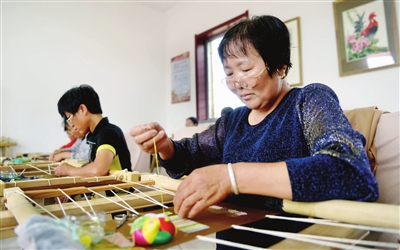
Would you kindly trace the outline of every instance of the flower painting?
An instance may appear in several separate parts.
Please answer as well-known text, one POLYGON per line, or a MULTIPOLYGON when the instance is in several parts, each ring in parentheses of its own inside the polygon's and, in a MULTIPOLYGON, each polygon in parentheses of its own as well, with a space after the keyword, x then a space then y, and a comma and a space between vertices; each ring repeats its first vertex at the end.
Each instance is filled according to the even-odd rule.
POLYGON ((388 52, 389 50, 388 40, 386 30, 386 22, 383 1, 375 1, 352 8, 342 12, 345 48, 346 52, 346 60, 349 62, 365 58, 370 55, 374 55, 388 52))

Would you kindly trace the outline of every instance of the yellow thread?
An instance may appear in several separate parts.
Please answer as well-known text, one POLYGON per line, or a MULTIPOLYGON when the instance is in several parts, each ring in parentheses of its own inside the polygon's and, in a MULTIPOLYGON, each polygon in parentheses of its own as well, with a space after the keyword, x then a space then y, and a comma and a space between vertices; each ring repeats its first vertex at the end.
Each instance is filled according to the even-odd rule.
MULTIPOLYGON (((154 158, 155 156, 156 164, 157 174, 160 175, 159 166, 157 154, 157 150, 155 137, 154 136, 153 141, 155 154, 154 158)), ((161 200, 161 204, 165 205, 164 204, 163 197, 163 194, 160 190, 161 200)), ((163 211, 163 213, 165 213, 165 209, 166 208, 162 207, 163 211)))

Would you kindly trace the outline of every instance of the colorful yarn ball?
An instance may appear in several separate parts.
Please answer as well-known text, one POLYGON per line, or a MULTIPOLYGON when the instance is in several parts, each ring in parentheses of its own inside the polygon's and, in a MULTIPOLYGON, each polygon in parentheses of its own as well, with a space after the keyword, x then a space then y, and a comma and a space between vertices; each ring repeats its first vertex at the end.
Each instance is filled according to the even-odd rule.
POLYGON ((177 229, 174 224, 166 214, 160 214, 148 213, 136 219, 133 223, 130 230, 131 237, 135 245, 145 246, 163 244, 168 242, 177 234, 177 229))

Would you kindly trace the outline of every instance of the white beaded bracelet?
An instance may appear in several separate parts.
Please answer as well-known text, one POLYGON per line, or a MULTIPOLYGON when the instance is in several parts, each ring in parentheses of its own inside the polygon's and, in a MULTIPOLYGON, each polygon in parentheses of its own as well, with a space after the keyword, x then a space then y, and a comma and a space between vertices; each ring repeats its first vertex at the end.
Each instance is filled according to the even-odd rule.
POLYGON ((227 164, 228 170, 228 171, 232 187, 235 195, 239 195, 239 191, 237 186, 235 177, 234 172, 232 166, 232 164, 230 163, 227 164))

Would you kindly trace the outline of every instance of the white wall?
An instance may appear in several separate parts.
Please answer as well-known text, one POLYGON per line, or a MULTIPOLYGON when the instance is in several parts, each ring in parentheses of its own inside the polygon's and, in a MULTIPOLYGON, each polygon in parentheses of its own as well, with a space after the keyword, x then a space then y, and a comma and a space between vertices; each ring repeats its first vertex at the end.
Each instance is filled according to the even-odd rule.
POLYGON ((63 130, 62 120, 57 110, 57 103, 62 94, 70 88, 84 83, 92 85, 100 96, 104 116, 108 116, 111 122, 118 125, 126 132, 133 125, 153 121, 156 117, 159 122, 166 123, 165 98, 165 37, 164 14, 135 3, 69 3, 63 2, 43 3, 22 3, 2 2, 2 56, 1 107, 0 113, 1 121, 1 135, 8 137, 17 142, 17 147, 12 147, 12 156, 20 152, 50 152, 69 141, 63 130))
POLYGON ((1 64, 2 75, 0 92, 0 135, 10 137, 19 144, 12 148, 12 156, 19 152, 49 152, 68 141, 62 130, 61 121, 56 105, 62 94, 71 87, 84 83, 92 85, 100 96, 104 115, 109 117, 111 122, 118 125, 125 131, 132 126, 156 120, 167 129, 169 135, 182 128, 187 117, 196 115, 195 90, 194 35, 201 33, 248 10, 250 15, 273 14, 285 21, 300 15, 303 55, 303 83, 322 82, 336 90, 344 109, 374 105, 389 111, 399 111, 399 67, 375 71, 344 77, 339 77, 332 1, 309 2, 299 1, 222 3, 209 2, 205 3, 181 2, 164 13, 133 2, 92 2, 80 3, 54 2, 20 3, 2 2, 2 39, 1 64), (190 102, 171 104, 170 59, 187 51, 190 53, 192 97, 190 102))

